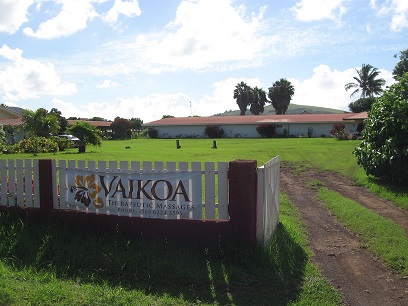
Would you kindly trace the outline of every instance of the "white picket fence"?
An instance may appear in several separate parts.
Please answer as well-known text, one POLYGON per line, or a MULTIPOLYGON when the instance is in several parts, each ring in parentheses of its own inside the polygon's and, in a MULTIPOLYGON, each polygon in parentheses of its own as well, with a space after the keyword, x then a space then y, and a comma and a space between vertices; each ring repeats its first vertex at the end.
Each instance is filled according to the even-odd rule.
MULTIPOLYGON (((67 183, 67 171, 73 170, 94 171, 106 173, 111 176, 120 173, 173 173, 195 171, 202 172, 199 180, 194 180, 194 190, 201 190, 200 199, 200 210, 199 214, 202 220, 229 221, 228 207, 229 199, 228 162, 205 162, 202 167, 202 162, 191 162, 191 169, 188 162, 166 162, 142 162, 134 161, 130 162, 102 161, 58 161, 52 160, 53 204, 54 209, 67 209, 70 205, 66 201, 69 190, 67 183)), ((39 181, 39 160, 26 159, 24 160, 0 160, 0 206, 14 206, 40 208, 39 181)), ((257 170, 258 183, 257 200, 257 241, 267 243, 274 232, 278 223, 279 211, 280 171, 280 159, 278 155, 257 170)), ((127 214, 120 214, 117 209, 108 212, 109 214, 136 217, 143 217, 143 215, 131 213, 127 214)), ((98 213, 98 211, 78 205, 74 209, 80 211, 98 213)), ((170 219, 181 217, 176 215, 169 215, 164 217, 170 219)), ((196 220, 197 215, 189 217, 196 220)))
POLYGON ((262 167, 258 168, 258 191, 257 214, 257 241, 261 242, 268 243, 274 232, 278 224, 279 212, 280 178, 280 156, 278 156, 265 163, 262 167))
POLYGON ((40 208, 39 185, 38 176, 38 160, 24 159, 26 160, 0 160, 0 201, 1 205, 8 206, 33 207, 40 208))

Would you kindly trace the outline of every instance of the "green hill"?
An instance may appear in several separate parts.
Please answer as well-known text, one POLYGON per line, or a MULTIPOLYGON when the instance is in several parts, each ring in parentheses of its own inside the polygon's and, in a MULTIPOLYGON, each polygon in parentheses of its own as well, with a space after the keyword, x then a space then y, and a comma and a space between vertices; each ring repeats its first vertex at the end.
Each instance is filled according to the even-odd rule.
MULTIPOLYGON (((304 112, 320 114, 346 113, 347 112, 341 110, 328 108, 309 106, 300 105, 294 104, 290 104, 287 111, 287 114, 299 114, 304 112)), ((215 116, 237 116, 241 113, 240 112, 239 110, 229 110, 231 111, 226 111, 223 113, 215 114, 215 116)), ((263 116, 264 115, 275 115, 275 110, 272 105, 267 105, 264 110, 263 116)), ((250 111, 248 110, 247 109, 246 115, 251 115, 250 111)))

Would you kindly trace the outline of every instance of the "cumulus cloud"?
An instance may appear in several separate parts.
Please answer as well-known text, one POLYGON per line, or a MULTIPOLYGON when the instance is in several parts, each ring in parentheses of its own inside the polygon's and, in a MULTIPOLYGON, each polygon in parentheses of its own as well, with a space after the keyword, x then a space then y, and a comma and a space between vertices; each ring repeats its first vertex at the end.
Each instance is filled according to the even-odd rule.
MULTIPOLYGON (((358 69, 362 67, 351 68, 341 71, 334 69, 332 69, 328 66, 323 64, 313 68, 313 75, 309 78, 304 80, 290 79, 290 80, 295 88, 295 94, 291 102, 294 104, 324 107, 348 111, 348 104, 359 97, 354 97, 352 101, 350 98, 351 92, 344 89, 344 85, 355 80, 352 78, 357 75, 355 69, 358 69)), ((381 69, 380 70, 380 77, 386 80, 387 85, 392 85, 395 81, 392 76, 391 72, 381 69)))
POLYGON ((186 68, 193 69, 202 69, 222 63, 226 65, 235 61, 251 61, 255 59, 258 53, 263 47, 263 41, 259 36, 259 32, 262 28, 262 23, 264 7, 258 13, 246 14, 245 6, 234 7, 231 0, 202 0, 188 1, 184 0, 178 7, 175 20, 168 24, 165 32, 157 35, 140 35, 134 46, 142 61, 153 63, 157 69, 177 70, 186 68))
POLYGON ((131 17, 140 16, 142 12, 139 6, 138 0, 126 1, 119 0, 115 0, 114 4, 110 10, 102 17, 104 21, 110 24, 114 24, 118 22, 118 19, 120 15, 125 15, 123 16, 131 17))
POLYGON ((0 0, 0 32, 5 32, 11 34, 15 33, 20 27, 24 23, 28 21, 27 14, 28 8, 33 4, 34 0, 21 0, 17 1, 5 0, 0 0))
POLYGON ((6 65, 4 70, 0 70, 0 92, 3 93, 3 100, 11 101, 15 101, 32 98, 37 98, 41 95, 70 95, 76 92, 76 84, 68 82, 63 82, 57 73, 54 66, 50 63, 43 63, 37 60, 27 59, 22 57, 23 52, 19 49, 12 49, 5 45, 4 44, 0 50, 0 56, 10 61, 10 64, 6 65))
POLYGON ((390 16, 391 18, 390 28, 394 31, 400 31, 404 28, 408 28, 408 2, 405 0, 384 0, 382 1, 370 0, 370 6, 380 15, 386 16, 390 16))
POLYGON ((105 80, 101 83, 99 83, 95 86, 98 88, 109 88, 118 87, 119 85, 118 83, 114 82, 111 80, 105 80))
POLYGON ((296 6, 292 8, 296 18, 302 21, 316 21, 324 19, 328 19, 339 20, 343 14, 347 11, 346 7, 343 4, 344 0, 329 0, 331 1, 323 0, 302 0, 296 3, 296 6))
POLYGON ((213 83, 213 92, 195 100, 185 93, 182 92, 174 93, 152 94, 144 97, 136 96, 130 98, 118 97, 114 102, 102 101, 95 101, 84 105, 79 109, 74 109, 72 104, 63 102, 59 100, 56 106, 66 117, 79 117, 96 116, 112 120, 117 116, 125 118, 138 117, 147 122, 160 119, 164 115, 172 115, 178 117, 187 117, 192 115, 205 116, 209 116, 229 110, 237 109, 236 101, 233 98, 233 91, 236 84, 242 81, 246 82, 248 85, 261 87, 261 81, 257 78, 247 79, 230 78, 213 83))
POLYGON ((51 39, 70 35, 86 28, 87 22, 97 16, 97 15, 92 4, 93 0, 60 0, 61 5, 62 3, 61 11, 53 18, 41 23, 36 31, 29 27, 27 27, 22 31, 27 35, 33 37, 44 39, 51 39))

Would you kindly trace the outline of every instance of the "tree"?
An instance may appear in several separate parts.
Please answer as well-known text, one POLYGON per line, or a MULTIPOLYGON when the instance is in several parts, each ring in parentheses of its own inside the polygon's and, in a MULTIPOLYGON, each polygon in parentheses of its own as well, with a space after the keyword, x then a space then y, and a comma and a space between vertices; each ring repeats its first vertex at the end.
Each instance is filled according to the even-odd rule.
POLYGON ((290 103, 291 99, 294 94, 294 88, 292 84, 287 80, 283 78, 275 82, 272 87, 269 88, 268 96, 271 101, 272 105, 274 107, 276 115, 285 114, 290 103))
POLYGON ((237 100, 236 101, 239 107, 241 116, 244 116, 248 106, 249 106, 252 100, 253 93, 252 88, 245 83, 245 82, 241 81, 241 83, 238 83, 235 88, 233 98, 237 100))
POLYGON ((385 80, 381 78, 378 78, 380 71, 372 66, 368 64, 362 64, 361 69, 355 69, 359 77, 353 77, 356 82, 355 83, 351 82, 345 85, 345 90, 347 91, 351 89, 354 89, 350 96, 351 97, 360 92, 361 92, 361 98, 364 98, 378 96, 382 92, 382 88, 385 84, 385 80))
POLYGON ((388 182, 404 185, 408 184, 408 83, 408 72, 403 76, 397 78, 398 82, 392 85, 373 105, 369 114, 368 119, 364 121, 363 140, 354 152, 358 160, 358 164, 362 166, 368 175, 373 175, 388 182))
POLYGON ((89 120, 94 121, 106 121, 108 120, 101 117, 93 117, 89 120))
MULTIPOLYGON (((393 70, 393 74, 395 79, 402 76, 407 72, 408 72, 408 49, 404 51, 401 51, 400 53, 400 57, 399 55, 400 60, 399 61, 396 65, 393 70)), ((394 57, 397 58, 397 54, 395 54, 394 57)))
POLYGON ((117 116, 111 124, 112 131, 113 133, 114 139, 127 139, 131 138, 131 123, 126 119, 118 117, 117 116))
POLYGON ((49 113, 45 108, 40 108, 35 111, 28 110, 24 110, 22 117, 23 119, 23 127, 25 131, 30 132, 33 136, 48 137, 51 135, 56 135, 59 130, 59 126, 57 117, 53 114, 49 113))
POLYGON ((266 97, 266 93, 263 89, 256 87, 255 86, 252 90, 253 92, 252 99, 250 103, 250 109, 251 113, 255 115, 259 115, 263 113, 265 104, 268 101, 266 97))
POLYGON ((52 108, 49 114, 52 114, 56 116, 58 121, 59 127, 57 134, 64 134, 65 131, 68 125, 68 122, 66 118, 62 116, 60 111, 56 108, 52 108))
POLYGON ((171 115, 164 115, 163 114, 162 119, 171 118, 175 118, 175 116, 171 115))
POLYGON ((365 112, 363 111, 368 111, 370 110, 372 105, 375 101, 376 98, 372 97, 367 97, 369 98, 360 98, 355 101, 350 103, 349 105, 349 109, 354 113, 365 112))
POLYGON ((70 126, 67 130, 69 133, 75 136, 80 139, 79 149, 79 153, 84 153, 86 150, 86 145, 90 144, 96 146, 100 146, 102 142, 102 139, 100 135, 100 131, 95 127, 86 122, 82 121, 77 121, 75 125, 70 126))
POLYGON ((0 144, 5 143, 6 141, 6 134, 3 128, 3 126, 4 125, 0 124, 0 144))
POLYGON ((128 121, 131 123, 131 129, 135 131, 138 131, 142 129, 143 122, 144 121, 139 118, 132 118, 128 121))

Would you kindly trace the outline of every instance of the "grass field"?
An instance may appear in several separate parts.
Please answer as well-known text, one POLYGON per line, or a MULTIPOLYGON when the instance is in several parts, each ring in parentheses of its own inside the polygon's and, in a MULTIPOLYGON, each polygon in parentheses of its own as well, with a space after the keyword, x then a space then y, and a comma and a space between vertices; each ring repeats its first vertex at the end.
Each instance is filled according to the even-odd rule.
MULTIPOLYGON (((187 245, 163 239, 152 240, 124 237, 120 233, 96 230, 86 226, 69 226, 63 222, 40 222, 21 218, 9 213, 0 214, 0 305, 339 305, 341 300, 339 294, 320 274, 316 266, 310 262, 311 252, 308 246, 308 239, 298 213, 286 196, 282 193, 279 224, 269 248, 252 250, 233 240, 228 245, 208 244, 187 245)), ((125 141, 105 141, 100 148, 88 147, 86 154, 79 154, 74 150, 52 154, 0 155, 0 158, 38 158, 98 160, 181 161, 230 161, 236 159, 256 159, 259 166, 279 154, 283 163, 294 163, 298 168, 311 167, 338 172, 374 189, 383 197, 389 198, 399 205, 408 207, 408 195, 402 190, 383 185, 365 176, 364 171, 358 166, 352 152, 357 145, 358 141, 337 141, 333 139, 223 139, 217 140, 218 149, 212 149, 212 140, 180 139, 182 149, 176 149, 175 140, 157 140, 142 139, 125 141)), ((380 248, 387 242, 375 241, 376 247, 380 248)), ((331 195, 324 201, 328 202, 335 196, 331 195)), ((369 214, 365 218, 376 218, 369 214)))

